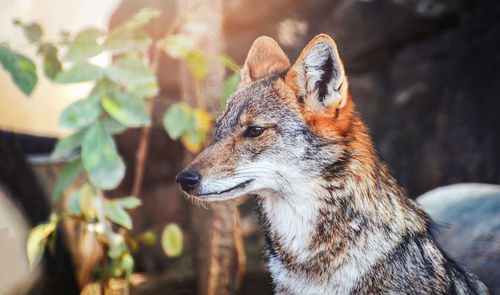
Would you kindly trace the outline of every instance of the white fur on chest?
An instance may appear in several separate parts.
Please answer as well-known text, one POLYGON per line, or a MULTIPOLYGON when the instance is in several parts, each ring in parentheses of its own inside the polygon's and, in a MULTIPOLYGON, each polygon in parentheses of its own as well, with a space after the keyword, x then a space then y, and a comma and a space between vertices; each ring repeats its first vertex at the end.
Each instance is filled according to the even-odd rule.
MULTIPOLYGON (((399 238, 395 236, 386 236, 382 231, 365 233, 360 236, 358 241, 348 247, 340 259, 338 265, 332 266, 331 271, 326 274, 314 276, 307 275, 298 271, 290 270, 285 267, 278 257, 270 256, 268 263, 268 268, 276 285, 285 287, 290 293, 283 294, 349 294, 365 274, 399 242, 399 238)), ((314 259, 316 252, 325 249, 318 249, 314 253, 310 246, 313 236, 316 232, 321 202, 310 193, 308 198, 291 197, 287 199, 274 196, 266 196, 262 204, 262 209, 268 218, 270 231, 279 237, 284 249, 295 257, 297 263, 316 263, 314 259)), ((297 193, 308 188, 304 186, 296 189, 297 193)))
POLYGON ((269 221, 269 230, 275 235, 280 237, 280 241, 284 246, 288 252, 296 254, 298 262, 305 262, 309 257, 309 253, 305 250, 311 242, 311 234, 314 230, 314 228, 317 218, 318 210, 313 203, 295 206, 289 202, 293 201, 280 199, 272 197, 265 200, 262 207, 269 221))

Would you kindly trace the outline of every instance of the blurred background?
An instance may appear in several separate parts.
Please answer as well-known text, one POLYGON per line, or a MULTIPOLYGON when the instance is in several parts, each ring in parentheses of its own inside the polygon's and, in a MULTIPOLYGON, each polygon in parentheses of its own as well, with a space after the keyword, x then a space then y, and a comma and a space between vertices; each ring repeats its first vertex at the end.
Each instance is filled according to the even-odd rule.
MULTIPOLYGON (((12 21, 37 22, 43 27, 43 37, 56 43, 61 30, 75 32, 91 26, 107 31, 117 28, 143 7, 155 8, 162 13, 143 27, 153 44, 144 51, 155 71, 159 91, 147 102, 152 124, 148 127, 129 128, 113 137, 126 167, 124 178, 117 187, 104 193, 109 198, 128 196, 134 191, 143 204, 129 212, 134 224, 129 236, 139 239, 146 230, 159 237, 165 224, 177 223, 183 232, 182 255, 175 257, 165 255, 160 242, 141 245, 131 251, 135 264, 131 288, 115 287, 117 294, 271 294, 271 288, 262 256, 265 242, 256 218, 253 199, 237 204, 212 205, 207 208, 194 205, 180 194, 174 182, 175 175, 193 155, 184 142, 171 139, 160 122, 167 110, 180 100, 214 115, 222 108, 220 97, 231 70, 213 61, 207 61, 208 74, 200 79, 193 78, 189 62, 163 50, 154 53, 154 46, 163 45, 166 36, 185 33, 193 37, 199 50, 207 54, 225 54, 241 66, 253 41, 263 34, 276 39, 293 62, 303 48, 316 34, 326 33, 336 41, 350 83, 350 91, 358 111, 367 124, 381 158, 387 162, 397 180, 413 198, 440 186, 466 182, 500 184, 500 2, 493 0, 190 0, 111 0, 105 1, 85 0, 0 0, 0 42, 36 61, 37 53, 12 21), (141 180, 137 186, 138 168, 141 180)), ((90 82, 74 84, 57 84, 41 75, 29 98, 14 84, 7 71, 0 71, 0 248, 5 250, 0 253, 0 294, 77 294, 86 286, 101 279, 103 270, 95 267, 103 254, 92 250, 92 244, 74 236, 66 226, 57 239, 56 251, 47 254, 41 264, 30 273, 24 245, 30 228, 49 219, 50 213, 64 206, 50 198, 64 162, 49 157, 58 137, 70 135, 72 130, 59 127, 60 114, 71 104, 86 96, 94 84, 90 82)), ((494 292, 500 292, 500 237, 499 201, 488 207, 491 218, 483 230, 491 235, 471 245, 477 248, 473 256, 456 258, 468 265, 494 292)), ((111 53, 103 53, 93 57, 93 62, 104 67, 117 58, 111 53)), ((104 290, 89 287, 86 294, 98 294, 104 290)), ((498 187, 494 187, 492 195, 499 199, 498 187)))

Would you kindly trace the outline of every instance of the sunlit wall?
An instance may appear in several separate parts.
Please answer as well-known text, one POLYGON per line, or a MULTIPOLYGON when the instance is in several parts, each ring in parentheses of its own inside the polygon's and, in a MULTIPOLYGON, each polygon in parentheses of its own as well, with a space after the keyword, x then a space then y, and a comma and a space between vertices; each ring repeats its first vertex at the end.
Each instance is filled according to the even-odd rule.
MULTIPOLYGON (((66 30, 74 33, 85 27, 94 26, 105 28, 111 14, 120 1, 113 0, 0 0, 0 43, 6 42, 13 49, 29 56, 38 62, 41 60, 35 57, 36 49, 27 42, 20 29, 12 24, 12 20, 17 18, 24 22, 37 21, 44 29, 44 38, 48 41, 57 41, 61 30, 66 30)), ((26 96, 13 84, 9 74, 0 67, 0 129, 49 136, 58 136, 69 131, 58 128, 58 119, 60 114, 65 107, 76 99, 85 97, 89 90, 89 85, 85 83, 70 86, 52 83, 45 78, 40 63, 37 62, 39 80, 30 97, 26 96)), ((105 63, 107 56, 99 56, 100 62, 105 63)))

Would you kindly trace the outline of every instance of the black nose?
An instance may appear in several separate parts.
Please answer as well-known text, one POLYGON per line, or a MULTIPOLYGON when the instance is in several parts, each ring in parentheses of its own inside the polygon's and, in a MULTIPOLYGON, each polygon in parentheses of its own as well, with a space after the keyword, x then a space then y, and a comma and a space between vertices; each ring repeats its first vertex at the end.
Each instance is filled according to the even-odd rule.
POLYGON ((184 191, 189 191, 197 187, 200 183, 201 179, 201 175, 197 172, 193 170, 185 170, 178 174, 176 178, 177 183, 179 183, 181 187, 184 191))

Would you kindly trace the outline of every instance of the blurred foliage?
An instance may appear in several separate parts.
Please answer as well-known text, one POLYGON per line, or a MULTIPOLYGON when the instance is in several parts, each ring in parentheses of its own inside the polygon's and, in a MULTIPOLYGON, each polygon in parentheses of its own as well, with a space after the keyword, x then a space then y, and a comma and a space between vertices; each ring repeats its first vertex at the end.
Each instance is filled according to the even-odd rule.
MULTIPOLYGON (((215 55, 203 52, 197 49, 195 45, 195 40, 187 34, 180 33, 174 35, 166 36, 163 48, 166 54, 176 59, 183 59, 186 63, 195 81, 203 80, 206 76, 209 70, 209 61, 216 60, 233 72, 225 82, 221 96, 221 104, 224 106, 228 98, 236 89, 240 80, 240 67, 228 56, 224 54, 215 55)), ((163 121, 164 128, 172 139, 176 140, 180 138, 185 147, 192 153, 196 153, 201 150, 205 142, 213 120, 212 115, 199 108, 192 108, 185 103, 181 102, 173 104, 165 114, 163 121)))
POLYGON ((57 226, 57 215, 52 214, 49 222, 40 224, 35 227, 29 232, 27 246, 27 251, 29 262, 30 270, 39 262, 42 257, 44 251, 48 240, 54 236, 53 234, 57 226))
POLYGON ((183 102, 179 102, 172 105, 170 109, 165 114, 163 121, 164 127, 171 138, 175 140, 180 138, 182 142, 189 151, 193 153, 198 153, 206 139, 207 134, 211 126, 212 116, 208 113, 201 109, 193 109, 183 102))
POLYGON ((29 95, 33 90, 37 81, 36 68, 35 64, 31 60, 24 56, 16 53, 12 51, 7 47, 3 45, 0 45, 0 61, 4 69, 10 73, 14 83, 26 94, 29 95))
POLYGON ((230 96, 235 92, 237 88, 240 81, 240 74, 238 73, 234 73, 225 81, 222 94, 221 99, 222 104, 225 105, 230 96))
MULTIPOLYGON (((124 178, 126 167, 124 161, 118 152, 113 136, 129 128, 148 126, 152 124, 147 100, 153 99, 158 93, 158 82, 149 53, 153 41, 141 28, 153 18, 159 16, 159 12, 145 7, 127 21, 109 32, 92 27, 84 29, 72 36, 69 32, 62 32, 59 43, 46 42, 43 38, 43 29, 36 23, 25 24, 18 20, 13 23, 22 29, 25 36, 41 58, 44 75, 54 82, 64 84, 92 82, 94 86, 87 96, 69 105, 60 116, 59 125, 74 132, 70 135, 59 139, 52 154, 54 158, 70 158, 57 179, 52 195, 53 202, 59 202, 63 193, 73 190, 61 212, 52 214, 50 220, 33 228, 28 235, 27 251, 31 269, 40 261, 47 245, 53 244, 58 222, 64 219, 69 218, 83 225, 84 230, 93 234, 103 249, 108 252, 102 263, 110 263, 109 272, 103 274, 103 279, 124 277, 128 282, 133 270, 134 262, 131 253, 139 244, 152 245, 158 241, 153 231, 146 231, 136 239, 128 234, 134 225, 128 211, 141 205, 141 200, 133 196, 111 199, 105 198, 104 191, 115 189, 124 178), (102 53, 119 54, 106 68, 95 64, 93 58, 102 53), (60 52, 65 52, 64 57, 60 58, 60 52)), ((193 38, 185 34, 168 35, 155 46, 161 46, 165 53, 174 58, 183 60, 197 82, 203 80, 208 74, 210 61, 216 60, 232 71, 224 86, 221 101, 223 105, 239 84, 239 67, 229 56, 207 54, 197 49, 193 38)), ((169 136, 175 140, 180 139, 188 151, 198 153, 205 143, 212 124, 212 115, 199 108, 192 108, 184 102, 172 104, 164 115, 163 125, 169 136)), ((38 80, 36 64, 28 58, 12 50, 6 45, 0 45, 0 61, 4 69, 9 72, 14 83, 27 95, 31 94, 38 80)), ((166 255, 172 257, 181 255, 183 248, 183 232, 177 224, 167 224, 163 230, 160 242, 166 255)))
POLYGON ((182 232, 180 228, 177 224, 171 223, 164 227, 164 229, 162 233, 161 242, 162 247, 164 251, 168 256, 172 257, 176 257, 181 255, 183 246, 183 237, 182 232))

